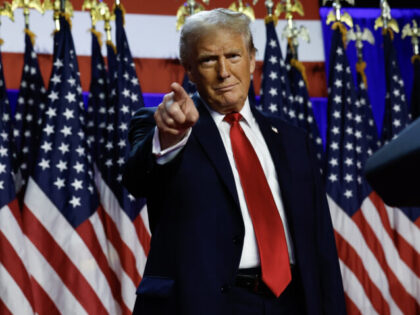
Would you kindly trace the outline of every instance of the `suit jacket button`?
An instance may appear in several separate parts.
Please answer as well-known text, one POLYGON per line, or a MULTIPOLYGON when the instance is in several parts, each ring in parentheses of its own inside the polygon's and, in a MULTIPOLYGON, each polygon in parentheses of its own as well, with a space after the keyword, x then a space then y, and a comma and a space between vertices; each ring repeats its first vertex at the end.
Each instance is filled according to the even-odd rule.
POLYGON ((223 293, 227 293, 229 291, 230 287, 230 285, 223 285, 221 288, 221 292, 223 293))
POLYGON ((238 235, 234 237, 233 238, 233 244, 237 245, 240 244, 241 237, 238 235))

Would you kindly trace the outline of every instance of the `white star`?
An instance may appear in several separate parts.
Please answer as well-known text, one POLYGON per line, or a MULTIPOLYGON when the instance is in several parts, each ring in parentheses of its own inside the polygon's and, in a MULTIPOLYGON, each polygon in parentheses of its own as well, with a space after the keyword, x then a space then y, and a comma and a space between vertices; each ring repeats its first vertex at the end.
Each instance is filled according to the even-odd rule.
POLYGON ((329 179, 331 182, 336 182, 337 180, 337 175, 335 174, 330 174, 329 179))
POLYGON ((337 119, 338 119, 342 116, 341 115, 339 111, 335 111, 333 114, 333 117, 337 119))
POLYGON ((334 151, 339 149, 338 144, 337 142, 332 142, 330 146, 333 151, 334 149, 334 151))
POLYGON ((130 113, 129 112, 129 107, 127 105, 122 105, 121 110, 124 114, 130 113))
POLYGON ((60 147, 58 148, 61 152, 63 155, 67 152, 69 152, 69 145, 64 143, 61 143, 60 147))
POLYGON ((0 190, 3 190, 4 188, 4 181, 0 181, 0 190))
POLYGON ((271 71, 269 75, 270 79, 273 80, 278 79, 278 74, 276 72, 272 71, 271 71))
POLYGON ((68 136, 72 135, 71 134, 71 127, 69 126, 64 126, 60 131, 65 137, 68 136))
POLYGON ((348 158, 347 158, 345 162, 346 165, 349 166, 353 165, 353 163, 352 159, 348 158))
POLYGON ((400 127, 401 125, 401 124, 400 120, 395 119, 393 123, 394 126, 396 127, 400 127))
POLYGON ((80 198, 78 197, 73 196, 71 200, 70 199, 69 203, 72 204, 73 208, 77 207, 75 206, 79 206, 81 205, 80 202, 80 198))
POLYGON ((335 68, 337 72, 339 72, 343 71, 343 67, 342 64, 337 63, 336 67, 335 68))
POLYGON ((278 111, 278 109, 277 104, 271 103, 270 102, 269 110, 273 113, 278 111))
POLYGON ((342 102, 342 98, 338 95, 337 94, 334 98, 334 102, 338 104, 341 104, 342 102))
POLYGON ((336 158, 332 158, 329 163, 330 163, 331 166, 334 167, 338 165, 338 162, 336 158))
POLYGON ((72 185, 76 191, 80 189, 82 189, 82 180, 78 180, 76 179, 71 183, 71 187, 72 185))
POLYGON ((350 174, 346 174, 345 178, 343 179, 348 183, 349 183, 353 181, 353 176, 350 174))
POLYGON ((51 77, 51 81, 53 84, 57 84, 61 82, 61 80, 60 75, 54 74, 52 78, 51 77))
POLYGON ((77 146, 79 147, 76 149, 76 152, 80 155, 78 156, 83 156, 85 155, 85 151, 81 146, 77 146))
POLYGON ((346 149, 350 151, 353 150, 353 144, 351 143, 347 143, 345 147, 346 147, 346 149))
POLYGON ((336 51, 337 55, 342 55, 343 53, 343 49, 340 47, 338 47, 336 51))
POLYGON ((277 44, 275 40, 273 39, 271 39, 269 43, 269 46, 273 48, 277 47, 277 44))
POLYGON ((63 64, 61 60, 59 59, 58 58, 54 64, 54 66, 58 68, 58 69, 63 66, 63 64))
POLYGON ((277 89, 273 88, 271 88, 269 92, 269 94, 273 97, 277 95, 278 95, 277 89))
POLYGON ((70 118, 74 118, 73 111, 74 113, 74 111, 67 108, 66 107, 65 113, 64 111, 63 116, 65 116, 67 120, 72 119, 70 118))
POLYGON ((45 141, 41 147, 44 151, 46 153, 52 150, 52 143, 50 142, 45 141))
POLYGON ((64 181, 65 180, 58 177, 54 183, 55 187, 56 185, 58 189, 59 189, 65 186, 64 181))
POLYGON ((274 56, 270 56, 269 61, 270 62, 273 64, 277 63, 278 62, 277 57, 273 55, 274 56))
POLYGON ((350 190, 346 190, 344 194, 345 197, 350 198, 353 196, 352 193, 352 191, 350 190))
POLYGON ((133 103, 138 101, 138 95, 134 93, 131 94, 131 99, 133 103))
POLYGON ((66 81, 71 85, 69 86, 74 86, 76 82, 75 78, 70 78, 66 81))
POLYGON ((2 157, 7 156, 7 149, 5 147, 1 146, 0 147, 0 156, 2 157))
POLYGON ((128 98, 129 96, 130 98, 130 91, 128 89, 124 89, 122 93, 124 97, 128 98))
POLYGON ((401 109, 400 105, 396 104, 393 106, 393 110, 396 112, 400 112, 401 109))
POLYGON ((62 172, 67 169, 67 162, 62 160, 60 160, 58 164, 56 166, 60 171, 61 172, 62 172))
POLYGON ((0 164, 0 174, 5 173, 6 169, 6 165, 1 163, 0 164))
POLYGON ((77 173, 83 172, 84 170, 84 165, 82 163, 78 162, 77 162, 75 166, 72 167, 77 171, 77 173))
POLYGON ((50 98, 53 103, 56 99, 57 101, 59 97, 58 98, 58 93, 54 91, 51 91, 49 95, 48 94, 48 98, 50 98))
POLYGON ((340 129, 336 126, 335 125, 332 129, 332 133, 336 135, 338 135, 340 133, 340 129))
POLYGON ((43 130, 46 134, 47 133, 48 136, 52 134, 53 132, 54 134, 54 127, 51 125, 47 124, 43 130))
POLYGON ((40 167, 44 170, 50 167, 49 162, 49 160, 43 159, 42 160, 39 164, 40 167))
POLYGON ((69 103, 75 102, 76 101, 75 96, 77 96, 73 93, 69 92, 68 93, 65 97, 69 103))

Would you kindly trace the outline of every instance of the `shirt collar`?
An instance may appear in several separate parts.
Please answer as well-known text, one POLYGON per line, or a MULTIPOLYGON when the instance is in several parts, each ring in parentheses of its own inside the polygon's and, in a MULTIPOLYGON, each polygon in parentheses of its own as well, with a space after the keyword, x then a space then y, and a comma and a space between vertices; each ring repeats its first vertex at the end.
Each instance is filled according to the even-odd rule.
MULTIPOLYGON (((250 106, 248 98, 247 98, 243 107, 240 112, 241 116, 242 116, 242 120, 251 125, 254 120, 250 106)), ((224 120, 225 114, 222 114, 214 110, 209 106, 208 106, 204 100, 200 97, 200 98, 212 117, 217 127, 219 127, 220 123, 224 120)))

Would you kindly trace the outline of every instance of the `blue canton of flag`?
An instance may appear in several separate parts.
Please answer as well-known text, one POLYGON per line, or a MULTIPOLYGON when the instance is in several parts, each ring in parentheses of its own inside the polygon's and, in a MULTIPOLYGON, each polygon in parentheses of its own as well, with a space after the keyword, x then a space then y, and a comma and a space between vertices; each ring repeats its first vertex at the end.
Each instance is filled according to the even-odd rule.
POLYGON ((77 226, 91 215, 97 209, 98 201, 93 184, 93 176, 89 152, 87 149, 84 129, 85 115, 78 70, 73 41, 70 36, 67 22, 62 22, 63 28, 56 37, 58 45, 48 92, 48 106, 44 113, 44 120, 40 143, 40 148, 33 177, 43 190, 48 193, 55 204, 73 225, 77 226), (84 211, 73 211, 76 209, 84 209, 84 211))
POLYGON ((11 140, 12 139, 11 132, 11 111, 9 102, 6 91, 1 52, 0 55, 0 130, 0 209, 15 198, 16 190, 14 179, 15 165, 13 161, 14 157, 14 146, 11 140))
MULTIPOLYGON (((107 122, 108 120, 105 150, 102 165, 102 174, 108 182, 108 184, 118 199, 122 208, 126 211, 130 218, 134 219, 145 204, 145 200, 135 200, 126 190, 121 184, 122 178, 122 168, 129 153, 128 140, 128 127, 133 113, 144 105, 142 94, 123 25, 121 8, 115 8, 116 19, 117 47, 116 66, 113 80, 110 86, 115 87, 115 96, 111 96, 112 106, 109 108, 107 122)), ((111 67, 110 74, 114 71, 111 67)))
POLYGON ((351 72, 347 57, 345 51, 340 31, 336 29, 333 35, 330 57, 331 57, 329 81, 327 145, 326 152, 328 160, 326 168, 327 184, 327 192, 336 203, 350 215, 358 210, 362 201, 366 196, 367 190, 363 193, 362 166, 362 157, 366 148, 364 145, 363 129, 364 124, 356 105, 356 95, 351 72))
POLYGON ((384 40, 385 67, 386 77, 386 88, 385 111, 383 121, 383 129, 381 138, 383 143, 385 143, 392 139, 409 124, 409 119, 404 88, 404 83, 401 76, 397 58, 397 54, 391 36, 390 30, 387 30, 385 35, 383 36, 384 40))
POLYGON ((369 156, 373 154, 381 145, 378 136, 378 130, 373 116, 372 107, 370 102, 368 93, 366 83, 363 78, 366 78, 364 71, 364 67, 366 67, 366 63, 359 60, 357 68, 357 98, 356 105, 359 109, 359 114, 365 125, 363 128, 364 132, 364 136, 367 138, 368 144, 368 148, 367 155, 369 156))
POLYGON ((26 32, 25 37, 25 44, 24 63, 21 82, 19 92, 14 119, 13 134, 16 147, 17 157, 17 167, 20 172, 21 183, 17 183, 18 187, 24 186, 31 172, 36 154, 39 148, 39 138, 42 113, 45 109, 46 97, 46 91, 38 62, 37 56, 34 50, 32 41, 30 36, 26 32))
POLYGON ((102 55, 101 50, 97 36, 93 31, 92 34, 92 46, 91 69, 91 80, 87 111, 87 127, 88 141, 89 145, 92 149, 93 160, 96 162, 98 158, 99 154, 102 150, 102 144, 104 143, 106 122, 108 98, 106 91, 108 91, 108 74, 105 67, 105 63, 102 55))
POLYGON ((293 53, 290 44, 287 45, 286 66, 288 71, 291 89, 294 101, 293 104, 294 108, 289 110, 289 118, 295 118, 296 125, 307 131, 315 146, 320 167, 321 173, 323 173, 325 155, 323 145, 318 126, 314 117, 312 105, 304 78, 302 72, 297 66, 298 64, 304 70, 304 66, 297 59, 293 58, 293 53))
POLYGON ((414 76, 412 92, 411 101, 411 111, 410 109, 413 121, 414 120, 420 116, 420 55, 415 55, 412 59, 413 66, 414 70, 414 76))
POLYGON ((273 21, 266 22, 266 42, 263 67, 263 74, 261 88, 260 110, 276 115, 294 123, 294 119, 289 116, 289 112, 293 98, 290 91, 290 86, 287 77, 287 70, 283 59, 279 42, 274 23, 273 21))

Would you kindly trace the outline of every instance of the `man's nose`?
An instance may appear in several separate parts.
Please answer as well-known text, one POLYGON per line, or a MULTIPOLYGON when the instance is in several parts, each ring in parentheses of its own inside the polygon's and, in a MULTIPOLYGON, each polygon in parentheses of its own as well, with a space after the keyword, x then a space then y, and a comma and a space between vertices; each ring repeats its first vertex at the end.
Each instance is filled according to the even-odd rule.
POLYGON ((220 79, 225 79, 229 77, 230 76, 230 72, 229 65, 226 59, 225 58, 221 58, 219 61, 218 66, 218 75, 220 79))

